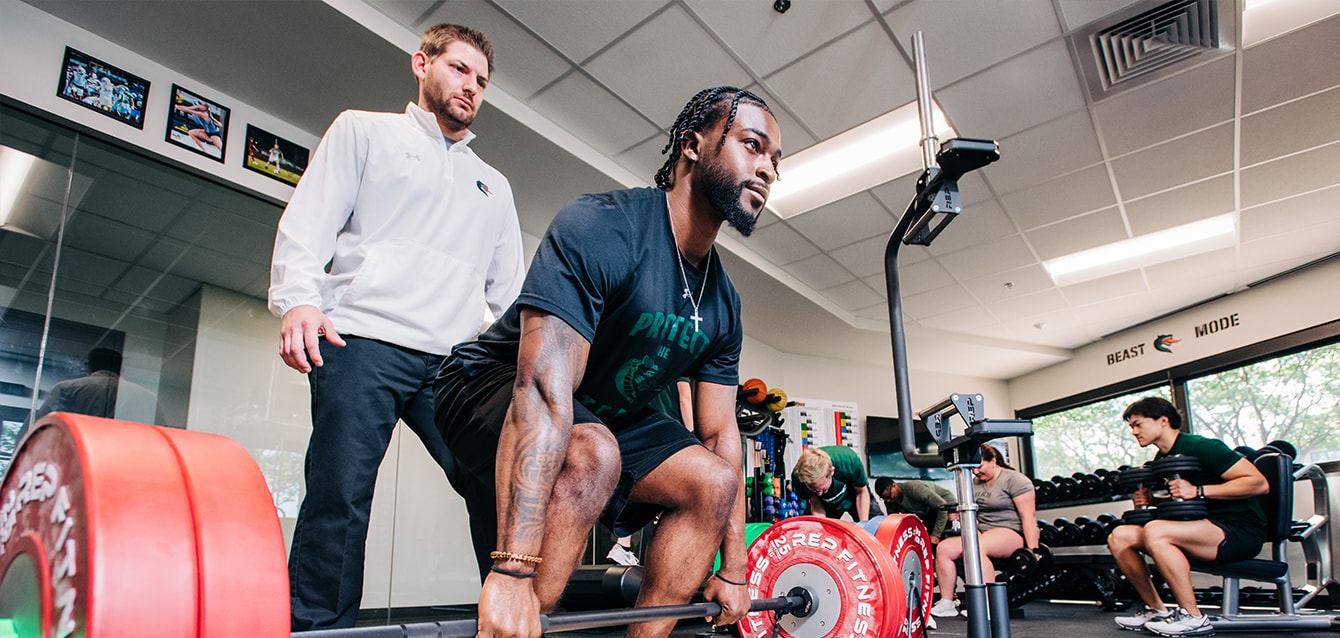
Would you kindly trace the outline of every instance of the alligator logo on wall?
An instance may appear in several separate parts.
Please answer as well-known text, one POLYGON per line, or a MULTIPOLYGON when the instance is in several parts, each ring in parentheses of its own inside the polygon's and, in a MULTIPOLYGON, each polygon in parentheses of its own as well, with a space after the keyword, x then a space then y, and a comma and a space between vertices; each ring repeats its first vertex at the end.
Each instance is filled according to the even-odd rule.
POLYGON ((1180 343, 1181 340, 1174 338, 1174 336, 1170 334, 1163 334, 1157 336, 1153 343, 1153 347, 1160 352, 1168 353, 1172 353, 1172 346, 1175 344, 1180 343))

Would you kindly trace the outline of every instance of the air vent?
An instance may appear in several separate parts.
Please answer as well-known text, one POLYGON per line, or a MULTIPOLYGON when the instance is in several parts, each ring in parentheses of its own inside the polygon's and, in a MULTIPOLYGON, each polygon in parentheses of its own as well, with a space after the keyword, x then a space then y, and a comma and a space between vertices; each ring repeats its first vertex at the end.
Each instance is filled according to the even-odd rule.
POLYGON ((1231 40, 1234 32, 1234 6, 1231 0, 1175 0, 1161 3, 1143 2, 1086 27, 1070 36, 1080 61, 1091 100, 1096 102, 1132 88, 1229 53, 1233 47, 1224 40, 1231 40))

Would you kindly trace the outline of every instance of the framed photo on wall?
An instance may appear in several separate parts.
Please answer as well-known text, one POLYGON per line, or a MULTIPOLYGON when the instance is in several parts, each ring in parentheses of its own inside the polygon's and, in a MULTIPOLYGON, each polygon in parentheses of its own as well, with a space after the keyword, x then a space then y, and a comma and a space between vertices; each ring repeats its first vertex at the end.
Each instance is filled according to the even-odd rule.
POLYGON ((230 113, 230 109, 173 84, 166 137, 169 142, 219 161, 224 162, 230 113))
POLYGON ((58 97, 98 112, 139 129, 143 128, 145 106, 150 86, 148 81, 67 46, 62 65, 62 71, 57 90, 58 97))
POLYGON ((246 131, 246 150, 243 160, 244 167, 291 185, 296 185, 307 167, 310 153, 308 149, 252 125, 248 123, 246 131))

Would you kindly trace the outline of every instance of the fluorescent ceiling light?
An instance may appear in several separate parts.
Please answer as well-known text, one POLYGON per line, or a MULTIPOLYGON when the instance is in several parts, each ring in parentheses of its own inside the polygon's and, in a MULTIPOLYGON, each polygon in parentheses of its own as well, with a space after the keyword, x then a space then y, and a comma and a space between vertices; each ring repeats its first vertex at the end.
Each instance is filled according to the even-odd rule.
POLYGON ((1243 36, 1243 47, 1247 48, 1323 20, 1340 13, 1340 4, 1333 0, 1247 0, 1242 18, 1243 36))
POLYGON ((34 163, 38 158, 9 147, 0 147, 0 227, 6 226, 16 201, 31 170, 34 163))
POLYGON ((1064 286, 1094 279, 1233 246, 1237 239, 1236 216, 1232 212, 1214 217, 1044 261, 1043 265, 1057 285, 1064 286))
MULTIPOLYGON (((917 105, 914 101, 782 160, 779 167, 780 179, 773 184, 767 206, 784 220, 921 169, 922 154, 920 144, 921 134, 917 105)), ((940 140, 955 136, 938 105, 932 105, 934 128, 940 140)))

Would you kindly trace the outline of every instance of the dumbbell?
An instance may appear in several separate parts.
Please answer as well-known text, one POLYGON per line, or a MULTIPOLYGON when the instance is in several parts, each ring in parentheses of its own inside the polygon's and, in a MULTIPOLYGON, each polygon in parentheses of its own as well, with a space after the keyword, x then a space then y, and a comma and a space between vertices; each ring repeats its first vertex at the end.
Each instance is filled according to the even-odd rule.
POLYGON ((1059 535, 1059 531, 1054 525, 1047 521, 1043 520, 1038 520, 1039 538, 1041 544, 1049 546, 1060 546, 1059 535))
POLYGON ((1051 482, 1057 486, 1058 501, 1069 501, 1076 500, 1079 496, 1079 484, 1074 478, 1057 475, 1050 478, 1051 482))
MULTIPOLYGON (((1191 480, 1194 484, 1202 471, 1200 460, 1190 456, 1177 454, 1164 457, 1153 462, 1150 467, 1155 476, 1171 481, 1181 479, 1191 480)), ((1158 518, 1168 520, 1201 520, 1208 515, 1205 501, 1199 498, 1187 499, 1173 498, 1158 505, 1157 510, 1158 518)))
POLYGON ((1095 474, 1088 474, 1077 472, 1070 477, 1076 480, 1077 484, 1077 493, 1080 498, 1098 498, 1102 496, 1103 489, 1102 480, 1095 474))
POLYGON ((1057 529, 1060 542, 1058 544, 1062 546, 1075 546, 1083 543, 1083 529, 1077 524, 1066 518, 1057 518, 1052 523, 1057 529))
POLYGON ((1041 504, 1048 504, 1058 501, 1058 495, 1056 486, 1052 482, 1034 478, 1032 479, 1035 489, 1037 502, 1041 504))
POLYGON ((1104 526, 1107 535, 1109 535, 1115 527, 1119 526, 1124 523, 1121 518, 1109 513, 1100 514, 1096 519, 1096 521, 1104 526))
POLYGON ((1102 483, 1102 497, 1116 496, 1121 494, 1121 488, 1119 482, 1119 472, 1107 469, 1101 468, 1094 471, 1094 474, 1099 477, 1102 483))
MULTIPOLYGON (((1146 467, 1128 469, 1121 472, 1119 480, 1124 492, 1133 493, 1151 485, 1154 479, 1154 472, 1146 467)), ((1122 519, 1125 524, 1143 525, 1157 518, 1155 511, 1151 506, 1138 506, 1134 509, 1123 513, 1122 519)))
POLYGON ((1041 544, 1038 548, 1031 550, 1027 548, 1019 548, 1012 553, 1009 559, 1009 570, 1012 575, 1027 576, 1032 576, 1050 569, 1052 564, 1052 552, 1045 544, 1041 544))
POLYGON ((1107 530, 1102 524, 1086 516, 1079 516, 1073 522, 1081 528, 1081 545, 1089 545, 1102 544, 1106 542, 1107 530))

